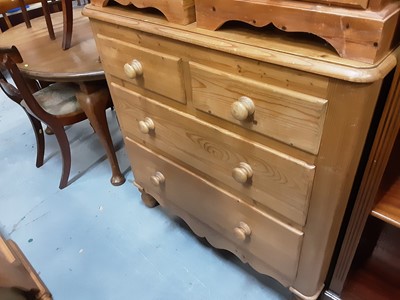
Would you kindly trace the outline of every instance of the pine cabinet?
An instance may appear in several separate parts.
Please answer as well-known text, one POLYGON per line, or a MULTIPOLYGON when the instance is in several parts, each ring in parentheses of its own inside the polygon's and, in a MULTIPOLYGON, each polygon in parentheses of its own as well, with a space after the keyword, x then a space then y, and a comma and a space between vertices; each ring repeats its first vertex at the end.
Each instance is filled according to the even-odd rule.
POLYGON ((302 299, 316 299, 322 290, 332 254, 376 105, 382 92, 385 77, 396 65, 398 52, 394 52, 379 63, 373 65, 341 58, 323 45, 307 40, 286 38, 272 32, 264 34, 239 25, 216 31, 202 30, 192 24, 183 26, 166 21, 163 16, 117 6, 103 8, 88 4, 83 12, 90 20, 120 124, 136 184, 146 205, 153 206, 157 204, 184 219, 196 235, 204 237, 215 247, 229 250, 258 271, 273 277, 302 299))

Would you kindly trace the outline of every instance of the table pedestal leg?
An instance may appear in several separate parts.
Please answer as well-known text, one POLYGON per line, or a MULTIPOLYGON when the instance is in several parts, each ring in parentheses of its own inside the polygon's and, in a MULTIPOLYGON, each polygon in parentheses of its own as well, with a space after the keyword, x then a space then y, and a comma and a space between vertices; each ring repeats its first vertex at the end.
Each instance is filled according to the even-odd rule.
POLYGON ((103 86, 99 86, 99 84, 81 83, 80 85, 81 91, 76 95, 81 107, 87 116, 91 124, 99 138, 106 152, 112 171, 111 184, 115 186, 121 185, 126 181, 120 170, 110 134, 106 117, 105 111, 109 106, 110 108, 111 98, 108 88, 103 86))

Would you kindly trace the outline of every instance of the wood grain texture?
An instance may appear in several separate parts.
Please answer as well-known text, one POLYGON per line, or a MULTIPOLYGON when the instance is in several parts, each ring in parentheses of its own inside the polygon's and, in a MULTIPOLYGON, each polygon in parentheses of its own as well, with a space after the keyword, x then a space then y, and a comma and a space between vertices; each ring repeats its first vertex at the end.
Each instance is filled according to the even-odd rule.
MULTIPOLYGON (((329 289, 340 295, 342 291, 364 228, 373 206, 380 197, 379 192, 387 181, 385 178, 385 169, 393 169, 385 167, 392 164, 390 157, 393 150, 400 147, 395 143, 400 127, 400 120, 398 117, 400 110, 399 86, 400 82, 400 68, 397 67, 378 127, 368 160, 351 215, 336 263, 333 273, 329 289)), ((396 163, 393 170, 396 178, 398 174, 398 168, 396 163)), ((399 161, 395 150, 395 155, 392 155, 397 163, 399 161)))
POLYGON ((65 81, 70 82, 98 80, 104 80, 104 72, 100 62, 96 46, 90 26, 89 20, 81 14, 81 9, 76 9, 73 14, 74 18, 74 34, 71 48, 67 51, 63 51, 61 47, 63 23, 63 19, 62 12, 51 14, 56 39, 52 41, 49 37, 46 25, 43 18, 38 18, 31 20, 32 28, 27 29, 25 24, 20 24, 10 29, 3 33, 0 42, 0 47, 8 47, 15 45, 18 49, 24 61, 20 66, 22 72, 29 77, 37 79, 52 81, 65 81))
MULTIPOLYGON (((209 219, 187 212, 190 200, 180 200, 180 192, 189 181, 195 186, 191 191, 212 195, 213 203, 218 206, 219 197, 200 182, 207 182, 224 192, 238 198, 243 202, 304 234, 295 279, 290 285, 291 290, 305 299, 317 296, 323 286, 343 216, 382 83, 382 79, 397 63, 397 50, 381 62, 373 65, 339 58, 323 47, 278 35, 263 34, 248 27, 233 27, 219 31, 202 30, 192 25, 183 26, 167 23, 158 16, 114 7, 99 8, 88 5, 84 13, 90 16, 97 39, 105 36, 164 54, 181 58, 186 103, 180 103, 163 94, 141 87, 117 75, 107 74, 108 81, 126 142, 133 141, 154 154, 146 165, 154 165, 152 171, 158 172, 157 167, 165 159, 177 167, 187 171, 171 193, 171 199, 152 183, 154 174, 140 178, 138 185, 150 190, 164 207, 173 207, 173 211, 186 220, 197 234, 207 237, 215 246, 235 251, 242 242, 230 240, 228 231, 216 231, 200 219, 209 219), (239 124, 196 108, 198 101, 203 101, 221 87, 218 95, 231 93, 231 81, 247 91, 249 86, 277 92, 284 90, 281 101, 291 105, 294 98, 302 105, 308 100, 318 98, 311 106, 314 112, 325 105, 324 119, 319 151, 314 155, 298 149, 239 124), (193 90, 199 86, 212 86, 210 94, 196 96, 193 90), (154 124, 154 130, 140 130, 142 122, 150 124, 146 118, 150 118, 154 124), (231 173, 239 166, 242 170, 233 174, 246 184, 236 182, 231 173), (210 75, 216 83, 208 83, 210 75)), ((279 275, 269 262, 253 255, 254 268, 288 284, 288 280, 279 275)), ((141 166, 135 155, 131 155, 132 166, 141 166)), ((210 99, 210 106, 225 106, 210 99)), ((170 176, 164 176, 166 185, 170 176)), ((145 166, 138 168, 147 172, 145 166)))
POLYGON ((380 198, 378 202, 373 209, 371 213, 374 216, 396 227, 400 228, 400 176, 394 183, 385 193, 382 198, 380 198))
POLYGON ((134 138, 142 143, 159 149, 170 157, 175 157, 193 167, 227 185, 244 195, 251 198, 289 218, 301 225, 305 223, 306 213, 312 185, 315 167, 266 147, 254 143, 220 128, 206 123, 156 102, 117 85, 111 83, 111 88, 116 99, 120 119, 123 124, 133 124, 128 127, 123 126, 127 136, 134 138), (246 162, 252 166, 254 173, 252 180, 246 184, 241 184, 235 181, 232 176, 232 170, 239 166, 239 162, 246 162), (155 131, 149 134, 141 133, 137 124, 149 115, 155 124, 155 131))
POLYGON ((299 272, 295 288, 300 285, 302 290, 310 290, 304 295, 311 294, 323 284, 329 265, 331 256, 334 249, 337 236, 358 165, 374 110, 375 104, 367 100, 377 99, 381 87, 382 81, 367 85, 353 86, 349 83, 345 83, 338 81, 333 81, 330 87, 329 106, 329 111, 326 118, 324 131, 317 163, 317 169, 306 228, 305 240, 302 250, 304 254, 300 259, 299 272), (322 252, 314 253, 312 247, 325 250, 322 252), (311 288, 310 282, 318 282, 318 284, 311 288), (321 230, 330 233, 326 235, 321 235, 321 230), (331 184, 334 179, 336 184, 331 184), (344 202, 339 199, 346 199, 344 202))
MULTIPOLYGON (((362 265, 354 265, 350 271, 342 293, 341 298, 345 300, 361 300, 370 299, 379 300, 396 299, 400 298, 400 258, 398 250, 400 246, 400 233, 399 229, 386 223, 379 237, 371 255, 362 265)), ((364 237, 368 239, 367 235, 363 234, 364 237)))
MULTIPOLYGON (((107 26, 100 26, 93 20, 92 25, 95 29, 99 38, 110 37, 114 40, 121 41, 143 47, 158 52, 176 57, 182 58, 182 62, 190 61, 231 73, 239 76, 269 84, 323 98, 326 97, 326 92, 328 83, 328 79, 324 77, 309 73, 302 72, 298 70, 290 69, 290 75, 288 75, 288 69, 281 66, 243 58, 223 52, 212 51, 210 48, 197 47, 184 43, 180 43, 164 37, 164 33, 160 32, 161 36, 156 36, 144 32, 110 24, 107 26)), ((188 34, 188 39, 193 36, 188 34)))
POLYGON ((349 9, 315 4, 303 1, 283 1, 273 0, 263 1, 253 0, 249 1, 205 0, 197 0, 196 5, 196 18, 198 27, 211 30, 215 30, 222 26, 225 22, 233 20, 242 21, 254 26, 261 27, 272 23, 277 28, 289 32, 305 32, 314 34, 322 38, 335 48, 338 53, 343 57, 369 63, 377 62, 400 42, 400 36, 397 31, 397 27, 400 22, 400 2, 396 1, 383 8, 378 12, 367 11, 356 9, 349 9))
POLYGON ((211 242, 215 241, 215 247, 229 249, 244 262, 248 262, 257 269, 264 269, 265 264, 269 266, 265 274, 272 274, 286 286, 291 284, 295 278, 300 247, 303 233, 287 225, 247 204, 238 198, 215 186, 193 173, 170 161, 128 138, 126 142, 128 154, 132 159, 135 170, 135 182, 144 188, 145 192, 150 194, 158 200, 160 204, 167 207, 178 207, 187 213, 185 220, 197 234, 199 230, 192 219, 199 220, 207 230, 201 230, 200 236, 204 236, 211 242), (251 235, 244 241, 237 241, 234 234, 234 230, 242 220, 251 227, 251 235), (158 171, 165 175, 165 183, 159 186, 152 185, 148 179, 158 171), (226 247, 223 241, 213 239, 215 232, 224 237, 233 245, 226 247), (258 264, 259 259, 264 263, 258 264), (140 160, 133 159, 140 156, 140 160), (180 184, 184 181, 184 185, 180 184))
MULTIPOLYGON (((114 0, 118 3, 125 6, 132 4, 138 8, 147 8, 151 7, 157 9, 163 13, 168 21, 170 22, 184 25, 195 22, 195 17, 194 0, 114 0)), ((95 0, 91 2, 96 6, 102 7, 107 6, 109 0, 95 0)))
POLYGON ((327 100, 306 95, 257 82, 194 63, 190 63, 193 103, 196 108, 247 128, 275 138, 288 144, 310 152, 314 154, 318 153, 327 106, 327 100), (238 121, 231 115, 231 105, 242 96, 250 97, 255 105, 255 113, 246 121, 238 121))
POLYGON ((179 102, 186 103, 186 97, 184 89, 181 58, 155 51, 131 44, 126 43, 102 35, 98 35, 98 40, 99 46, 103 60, 103 66, 105 71, 111 74, 144 88, 166 96, 179 102), (143 68, 143 75, 135 79, 128 78, 124 72, 124 64, 131 62, 134 59, 138 60, 143 68))
POLYGON ((0 235, 0 284, 2 288, 17 287, 26 290, 35 289, 39 291, 35 299, 40 300, 49 300, 53 299, 50 292, 39 276, 15 242, 11 240, 6 240, 0 235))
MULTIPOLYGON (((315 2, 324 4, 328 5, 350 7, 354 7, 366 9, 367 8, 369 3, 372 0, 308 0, 311 2, 315 2)), ((301 0, 296 0, 299 1, 303 1, 301 0)))
MULTIPOLYGON (((118 28, 118 31, 123 30, 125 38, 129 28, 137 30, 143 33, 154 34, 166 42, 171 38, 176 42, 182 42, 202 47, 208 51, 216 50, 225 55, 230 54, 244 58, 248 58, 293 70, 311 73, 313 76, 318 75, 361 83, 374 82, 383 77, 396 66, 397 61, 395 53, 388 55, 384 60, 374 64, 365 63, 341 58, 333 51, 314 39, 302 38, 295 36, 278 34, 270 31, 256 30, 240 26, 215 31, 201 30, 193 24, 183 26, 169 23, 158 16, 153 14, 145 14, 139 11, 132 11, 117 7, 110 7, 104 8, 88 5, 83 9, 83 14, 91 18, 95 25, 97 20, 113 24, 111 28, 118 28)), ((135 37, 130 37, 134 44, 135 37)), ((214 61, 218 64, 219 60, 214 61)))

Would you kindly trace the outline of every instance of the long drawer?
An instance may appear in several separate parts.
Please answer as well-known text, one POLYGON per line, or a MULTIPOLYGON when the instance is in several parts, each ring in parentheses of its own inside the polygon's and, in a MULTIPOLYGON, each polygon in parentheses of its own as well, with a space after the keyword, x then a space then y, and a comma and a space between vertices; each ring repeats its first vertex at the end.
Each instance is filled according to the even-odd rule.
MULTIPOLYGON (((215 242, 226 239, 231 242, 216 245, 226 248, 234 253, 244 261, 248 261, 256 267, 261 267, 266 274, 270 274, 281 280, 285 285, 291 285, 296 275, 301 244, 303 237, 303 233, 254 208, 236 197, 215 186, 171 161, 126 137, 126 148, 131 159, 136 183, 144 188, 145 192, 153 196, 163 205, 167 206, 171 204, 182 209, 192 217, 185 220, 193 226, 197 222, 191 223, 191 218, 204 224, 220 235, 215 242), (262 265, 257 264, 262 261, 262 265)), ((202 232, 207 237, 215 237, 215 232, 202 232)))
POLYGON ((190 62, 190 66, 193 102, 195 107, 200 110, 219 117, 243 127, 260 133, 314 154, 318 154, 327 107, 327 100, 297 92, 249 79, 192 62, 190 62))
POLYGON ((202 121, 192 116, 159 103, 127 89, 112 82, 111 86, 112 92, 125 136, 129 137, 159 150, 171 157, 177 158, 181 161, 214 178, 220 182, 229 186, 244 196, 248 197, 272 209, 303 226, 307 215, 308 206, 315 170, 314 166, 265 146, 254 142, 224 129, 202 121))

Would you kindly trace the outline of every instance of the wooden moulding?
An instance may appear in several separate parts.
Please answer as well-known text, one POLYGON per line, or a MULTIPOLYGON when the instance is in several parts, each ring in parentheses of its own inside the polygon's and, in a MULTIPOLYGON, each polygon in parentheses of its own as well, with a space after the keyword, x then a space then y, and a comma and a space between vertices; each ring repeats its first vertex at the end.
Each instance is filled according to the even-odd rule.
POLYGON ((400 43, 400 1, 391 2, 379 11, 364 10, 331 6, 292 0, 234 0, 196 0, 196 18, 198 27, 211 30, 216 30, 228 21, 241 21, 257 27, 265 26, 272 23, 275 27, 288 32, 302 32, 311 33, 320 37, 332 45, 341 57, 372 64, 377 62, 400 43))
MULTIPOLYGON (((185 25, 195 22, 195 13, 194 0, 114 0, 118 3, 125 6, 132 4, 138 8, 150 8, 150 7, 158 9, 166 18, 170 22, 178 24, 185 25)), ((91 3, 96 6, 104 7, 108 5, 109 0, 92 0, 91 3)))
POLYGON ((11 240, 6 240, 0 235, 0 269, 7 274, 6 278, 2 277, 2 272, 0 272, 0 277, 3 281, 0 280, 0 288, 4 288, 17 287, 22 290, 27 291, 32 290, 30 289, 38 290, 35 300, 52 300, 53 298, 50 292, 38 275, 23 253, 15 242, 11 240))

